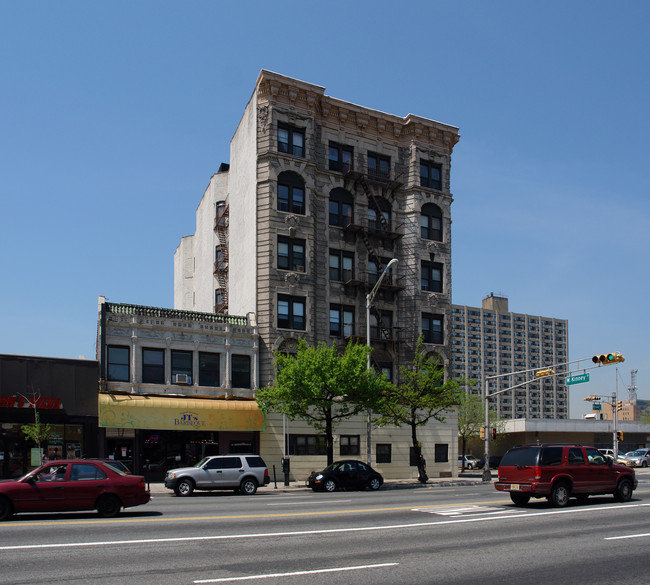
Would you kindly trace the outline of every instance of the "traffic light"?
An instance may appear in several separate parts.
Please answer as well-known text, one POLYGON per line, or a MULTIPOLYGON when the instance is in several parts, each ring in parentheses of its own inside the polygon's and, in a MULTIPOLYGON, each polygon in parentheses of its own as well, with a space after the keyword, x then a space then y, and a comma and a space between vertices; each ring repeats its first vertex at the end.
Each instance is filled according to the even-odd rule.
POLYGON ((624 437, 624 435, 623 431, 618 431, 616 432, 617 440, 619 441, 623 441, 624 437))
POLYGON ((607 365, 607 364, 623 362, 626 361, 624 357, 621 353, 617 352, 612 353, 596 355, 592 356, 592 361, 597 364, 607 365))
POLYGON ((497 431, 496 428, 492 428, 491 430, 491 434, 492 440, 495 440, 497 435, 497 431))
POLYGON ((551 368, 546 368, 548 369, 538 370, 535 374, 535 378, 539 378, 554 375, 555 371, 551 368))
POLYGON ((480 427, 480 438, 481 440, 485 440, 486 436, 485 430, 486 432, 486 430, 484 426, 480 427))
POLYGON ((623 408, 623 401, 619 400, 618 400, 616 404, 616 409, 617 411, 621 411, 623 408))
POLYGON ((589 401, 598 401, 602 398, 599 396, 595 395, 591 395, 586 397, 582 400, 589 401))

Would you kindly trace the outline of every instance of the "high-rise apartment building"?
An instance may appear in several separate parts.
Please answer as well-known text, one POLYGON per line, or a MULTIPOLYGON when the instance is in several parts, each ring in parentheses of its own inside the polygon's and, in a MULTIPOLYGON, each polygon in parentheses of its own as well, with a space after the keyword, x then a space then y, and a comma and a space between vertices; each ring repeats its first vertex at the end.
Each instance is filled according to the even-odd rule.
MULTIPOLYGON (((453 376, 476 381, 476 385, 468 387, 469 392, 483 393, 486 378, 497 375, 542 368, 568 362, 568 320, 508 312, 508 299, 490 294, 482 301, 482 308, 452 305, 451 328, 451 371, 453 376)), ((569 404, 568 391, 563 376, 550 376, 537 379, 533 382, 499 394, 490 399, 501 418, 569 419, 569 404)), ((489 381, 490 393, 522 383, 531 378, 530 373, 505 377, 489 381)))

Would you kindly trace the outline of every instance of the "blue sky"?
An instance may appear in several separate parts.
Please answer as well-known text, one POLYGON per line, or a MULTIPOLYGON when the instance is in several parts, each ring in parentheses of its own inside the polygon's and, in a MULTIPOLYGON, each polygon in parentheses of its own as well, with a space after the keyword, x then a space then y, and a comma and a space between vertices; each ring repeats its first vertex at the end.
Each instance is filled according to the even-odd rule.
MULTIPOLYGON (((461 138, 452 157, 452 302, 477 307, 489 292, 506 294, 512 311, 568 319, 571 360, 616 350, 628 357, 619 369, 618 392, 626 398, 631 368, 638 368, 639 398, 650 399, 650 374, 648 301, 649 205, 650 4, 640 0, 614 4, 603 0, 527 2, 438 1, 276 2, 156 2, 0 1, 0 218, 0 353, 94 358, 98 294, 117 302, 173 307, 173 253, 182 236, 194 233, 195 210, 211 175, 229 158, 229 144, 262 68, 324 86, 328 95, 401 116, 412 113, 460 127, 461 138)), ((571 416, 578 417, 587 410, 582 396, 616 390, 616 369, 612 366, 591 372, 591 383, 571 387, 571 416)))

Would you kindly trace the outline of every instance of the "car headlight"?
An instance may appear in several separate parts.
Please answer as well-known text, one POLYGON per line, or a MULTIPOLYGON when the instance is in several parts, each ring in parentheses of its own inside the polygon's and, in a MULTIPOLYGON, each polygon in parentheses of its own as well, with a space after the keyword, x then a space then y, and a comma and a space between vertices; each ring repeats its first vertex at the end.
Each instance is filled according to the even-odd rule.
POLYGON ((324 475, 322 474, 318 474, 317 476, 316 474, 315 480, 318 481, 322 480, 324 477, 324 475))

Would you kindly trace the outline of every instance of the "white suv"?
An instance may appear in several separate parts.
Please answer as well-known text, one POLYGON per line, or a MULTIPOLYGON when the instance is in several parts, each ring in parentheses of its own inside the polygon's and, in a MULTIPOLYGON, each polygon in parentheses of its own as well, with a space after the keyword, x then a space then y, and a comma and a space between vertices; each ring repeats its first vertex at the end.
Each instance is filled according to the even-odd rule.
POLYGON ((270 483, 268 469, 262 458, 257 455, 218 455, 205 457, 194 466, 169 470, 166 475, 164 482, 165 487, 174 491, 177 496, 190 496, 195 490, 209 490, 232 489, 236 492, 248 495, 256 494, 258 486, 264 486, 270 483))

